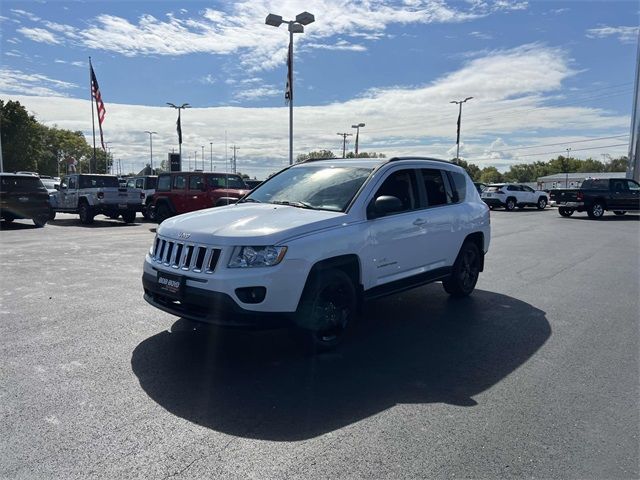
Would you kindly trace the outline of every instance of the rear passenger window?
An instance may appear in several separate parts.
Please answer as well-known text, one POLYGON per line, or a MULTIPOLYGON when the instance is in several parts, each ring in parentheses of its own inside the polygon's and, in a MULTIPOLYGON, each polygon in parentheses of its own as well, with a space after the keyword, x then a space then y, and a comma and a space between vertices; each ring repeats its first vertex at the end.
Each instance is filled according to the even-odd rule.
POLYGON ((177 175, 174 177, 173 188, 176 189, 185 189, 186 185, 186 179, 184 175, 177 175))
POLYGON ((453 186, 455 190, 454 203, 458 203, 464 201, 466 197, 466 186, 467 188, 466 178, 464 174, 457 172, 453 172, 449 171, 450 178, 452 179, 453 186))
POLYGON ((189 189, 192 190, 199 190, 198 184, 203 182, 203 177, 199 175, 192 175, 189 180, 189 189))
POLYGON ((445 184, 445 180, 440 170, 432 169, 422 169, 421 171, 427 197, 428 205, 429 207, 448 204, 451 200, 448 195, 449 186, 445 184))
POLYGON ((136 183, 135 188, 144 189, 144 179, 140 178, 141 179, 136 179, 136 183))

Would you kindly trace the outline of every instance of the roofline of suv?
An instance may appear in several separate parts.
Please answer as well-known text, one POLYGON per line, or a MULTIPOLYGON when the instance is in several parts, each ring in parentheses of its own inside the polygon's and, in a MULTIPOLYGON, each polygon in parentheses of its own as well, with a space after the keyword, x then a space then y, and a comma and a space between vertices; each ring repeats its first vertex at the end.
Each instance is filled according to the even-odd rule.
MULTIPOLYGON (((421 160, 441 162, 455 165, 453 162, 446 160, 429 157, 422 157, 412 156, 410 157, 393 157, 385 161, 381 162, 381 164, 384 164, 397 161, 408 160, 421 160)), ((334 157, 326 157, 322 158, 310 158, 300 162, 296 162, 299 164, 302 163, 306 163, 319 161, 330 160, 376 160, 376 158, 350 158, 346 159, 334 157)))

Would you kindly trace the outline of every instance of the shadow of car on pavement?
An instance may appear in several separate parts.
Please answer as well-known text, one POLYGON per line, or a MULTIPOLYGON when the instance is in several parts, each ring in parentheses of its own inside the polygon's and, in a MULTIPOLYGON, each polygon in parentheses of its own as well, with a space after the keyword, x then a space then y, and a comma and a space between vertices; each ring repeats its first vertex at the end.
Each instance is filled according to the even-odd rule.
POLYGON ((543 311, 511 297, 477 289, 471 297, 458 300, 449 298, 437 283, 402 294, 368 303, 355 335, 337 352, 308 356, 286 331, 253 332, 218 329, 193 330, 184 320, 178 320, 170 331, 164 331, 141 342, 132 353, 132 368, 145 392, 155 401, 170 412, 199 425, 239 437, 280 441, 304 440, 341 428, 378 413, 399 403, 424 403, 439 402, 470 407, 477 404, 472 397, 490 388, 526 362, 550 337, 551 329, 543 311))

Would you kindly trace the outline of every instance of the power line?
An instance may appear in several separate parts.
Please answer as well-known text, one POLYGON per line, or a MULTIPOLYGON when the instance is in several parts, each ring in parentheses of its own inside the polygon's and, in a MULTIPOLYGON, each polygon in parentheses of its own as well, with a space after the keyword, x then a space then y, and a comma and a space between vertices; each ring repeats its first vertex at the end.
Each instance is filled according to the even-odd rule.
POLYGON ((515 147, 498 150, 492 150, 499 153, 510 151, 544 147, 553 146, 564 145, 578 143, 582 143, 600 140, 627 137, 630 135, 628 134, 623 134, 619 135, 609 136, 603 137, 599 137, 588 139, 569 141, 560 142, 556 143, 535 145, 519 147, 515 147))
MULTIPOLYGON (((584 148, 578 149, 573 149, 570 151, 582 151, 595 150, 599 149, 616 147, 621 146, 628 146, 628 143, 621 143, 619 144, 607 145, 584 148)), ((518 157, 525 157, 534 156, 547 155, 566 152, 566 149, 561 151, 545 152, 528 154, 522 155, 518 155, 518 157)), ((500 153, 498 150, 494 153, 500 153)))

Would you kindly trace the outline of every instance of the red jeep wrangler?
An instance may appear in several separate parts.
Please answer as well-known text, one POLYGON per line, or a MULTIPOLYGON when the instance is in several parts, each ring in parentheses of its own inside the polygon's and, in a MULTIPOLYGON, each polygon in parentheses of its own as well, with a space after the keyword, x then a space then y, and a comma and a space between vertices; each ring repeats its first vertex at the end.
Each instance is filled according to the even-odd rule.
POLYGON ((235 203, 238 199, 248 193, 249 189, 240 176, 235 174, 194 172, 171 172, 158 175, 157 187, 153 196, 152 208, 156 216, 156 220, 160 223, 171 216, 202 209, 235 203))

